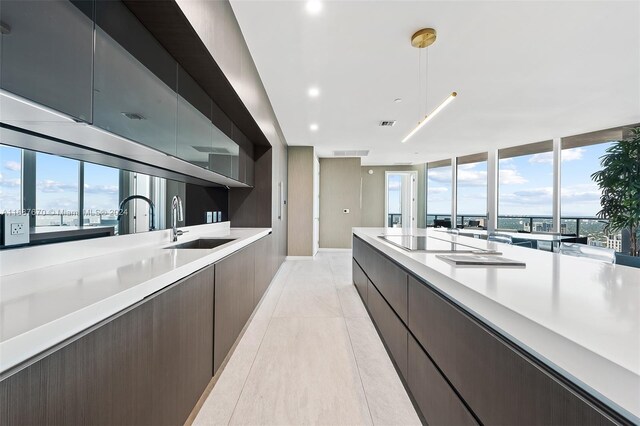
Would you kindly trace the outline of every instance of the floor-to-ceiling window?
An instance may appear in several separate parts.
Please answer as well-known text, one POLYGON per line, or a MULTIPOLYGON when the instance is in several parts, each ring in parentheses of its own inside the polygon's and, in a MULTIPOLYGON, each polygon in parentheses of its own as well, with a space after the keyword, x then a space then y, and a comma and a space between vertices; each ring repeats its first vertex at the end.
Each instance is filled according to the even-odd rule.
POLYGON ((452 188, 452 171, 451 160, 444 160, 427 164, 427 208, 426 206, 427 225, 434 225, 435 220, 451 220, 452 188))
POLYGON ((457 223, 466 227, 473 226, 485 226, 487 207, 487 153, 472 155, 457 158, 457 223))
POLYGON ((499 154, 498 225, 498 229, 519 230, 537 232, 550 232, 553 227, 552 213, 553 205, 553 141, 546 141, 512 148, 500 149, 499 154))
POLYGON ((79 183, 80 161, 42 153, 36 153, 36 226, 79 226, 79 183))
POLYGON ((117 216, 119 204, 119 170, 114 168, 99 165, 90 163, 84 163, 84 225, 87 226, 117 226, 117 216))
POLYGON ((621 237, 619 233, 611 234, 605 232, 606 220, 596 218, 597 213, 601 210, 600 201, 601 191, 591 177, 593 173, 601 169, 600 159, 605 153, 606 149, 612 146, 614 140, 622 139, 622 129, 615 129, 562 138, 561 165, 561 232, 567 234, 574 234, 580 237, 587 238, 587 244, 612 248, 621 251, 621 237))
POLYGON ((22 207, 22 149, 4 145, 0 145, 0 213, 8 213, 20 211, 22 207))

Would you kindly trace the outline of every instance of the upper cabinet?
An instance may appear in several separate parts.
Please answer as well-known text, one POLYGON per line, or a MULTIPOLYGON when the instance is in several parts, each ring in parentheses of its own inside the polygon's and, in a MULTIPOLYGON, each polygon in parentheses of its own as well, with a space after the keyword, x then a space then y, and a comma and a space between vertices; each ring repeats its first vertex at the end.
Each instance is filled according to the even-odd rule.
MULTIPOLYGON (((3 89, 91 124, 110 132, 232 179, 253 185, 253 145, 194 79, 187 73, 127 7, 123 2, 115 0, 50 0, 44 1, 0 0, 0 19, 2 26, 0 49, 0 85, 3 89)), ((145 164, 154 161, 148 158, 132 158, 145 164)))
POLYGON ((42 1, 2 0, 0 7, 0 19, 2 27, 0 59, 0 87, 6 90, 38 103, 67 114, 81 121, 92 122, 93 20, 94 6, 92 2, 59 0, 42 1))
POLYGON ((176 155, 177 95, 177 63, 120 1, 101 0, 96 2, 96 32, 94 98, 94 124, 108 131, 133 140, 170 155, 176 155))

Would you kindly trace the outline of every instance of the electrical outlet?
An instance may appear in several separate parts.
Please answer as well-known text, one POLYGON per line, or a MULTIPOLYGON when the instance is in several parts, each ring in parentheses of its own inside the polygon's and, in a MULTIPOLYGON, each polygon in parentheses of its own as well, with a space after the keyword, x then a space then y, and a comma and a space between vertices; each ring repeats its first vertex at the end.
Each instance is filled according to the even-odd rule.
POLYGON ((206 214, 206 223, 208 224, 213 222, 213 212, 211 211, 207 211, 206 214))
POLYGON ((25 233, 24 224, 22 223, 11 223, 10 227, 10 231, 11 235, 21 235, 25 233))
POLYGON ((350 209, 343 209, 343 213, 345 214, 349 214, 350 213, 350 209))
POLYGON ((14 215, 2 214, 0 217, 0 227, 2 230, 2 239, 1 244, 4 246, 11 246, 28 244, 30 239, 29 228, 29 215, 14 215))

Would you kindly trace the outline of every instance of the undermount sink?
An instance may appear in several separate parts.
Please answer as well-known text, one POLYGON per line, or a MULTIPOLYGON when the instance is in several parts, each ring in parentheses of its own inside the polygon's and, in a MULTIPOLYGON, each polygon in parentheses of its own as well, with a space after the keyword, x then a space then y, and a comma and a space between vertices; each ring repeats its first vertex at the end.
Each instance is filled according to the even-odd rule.
POLYGON ((165 249, 212 249, 236 240, 234 239, 210 238, 203 238, 195 240, 186 242, 168 247, 165 247, 165 249))

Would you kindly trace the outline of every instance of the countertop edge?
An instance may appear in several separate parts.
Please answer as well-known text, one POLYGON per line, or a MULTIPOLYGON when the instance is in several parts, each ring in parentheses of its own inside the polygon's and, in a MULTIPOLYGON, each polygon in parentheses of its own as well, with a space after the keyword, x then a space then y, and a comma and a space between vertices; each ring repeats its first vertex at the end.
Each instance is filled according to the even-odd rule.
MULTIPOLYGON (((234 253, 268 235, 272 232, 272 228, 235 228, 244 230, 253 229, 257 232, 253 235, 241 238, 225 247, 221 247, 202 257, 182 266, 152 278, 104 299, 0 343, 0 381, 26 367, 30 360, 35 358, 40 354, 70 339, 88 329, 113 316, 174 283, 234 253)), ((158 247, 163 249, 176 243, 171 243, 158 247)))

